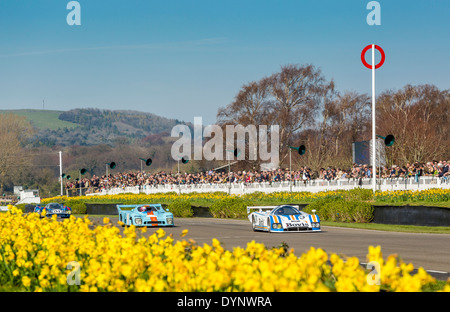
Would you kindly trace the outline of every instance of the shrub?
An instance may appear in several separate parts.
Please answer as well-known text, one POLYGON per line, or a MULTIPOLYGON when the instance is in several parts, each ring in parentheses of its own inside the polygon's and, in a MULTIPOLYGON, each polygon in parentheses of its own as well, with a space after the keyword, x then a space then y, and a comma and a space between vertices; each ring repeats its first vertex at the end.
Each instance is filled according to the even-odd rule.
POLYGON ((356 206, 352 214, 353 221, 357 223, 367 223, 371 222, 374 216, 374 208, 372 204, 364 202, 354 202, 356 206))
POLYGON ((65 201, 64 205, 69 207, 72 209, 72 213, 75 214, 86 214, 87 208, 86 209, 86 205, 82 200, 70 199, 66 201, 65 201))
POLYGON ((186 200, 176 200, 168 205, 167 207, 169 211, 173 213, 174 217, 180 217, 184 218, 193 216, 193 209, 192 209, 190 201, 186 200))
POLYGON ((366 201, 373 200, 373 191, 370 189, 356 188, 344 192, 344 199, 349 200, 366 201))
MULTIPOLYGON (((22 211, 22 212, 26 212, 26 206, 29 204, 16 204, 15 207, 16 207, 22 211)), ((34 209, 34 206, 33 207, 34 209)))
POLYGON ((228 197, 230 198, 225 198, 217 201, 213 203, 210 207, 210 211, 214 218, 245 218, 247 215, 247 207, 253 204, 248 201, 241 198, 235 197, 228 197))
POLYGON ((312 210, 316 210, 316 214, 318 214, 320 219, 326 221, 350 222, 363 223, 369 223, 373 218, 373 207, 370 203, 354 200, 346 200, 339 198, 329 198, 318 200, 310 204, 302 210, 308 213, 312 213, 312 210))
POLYGON ((376 202, 407 202, 405 201, 419 202, 423 201, 430 202, 446 202, 450 200, 450 189, 429 189, 420 191, 418 190, 390 191, 376 192, 375 197, 376 202))

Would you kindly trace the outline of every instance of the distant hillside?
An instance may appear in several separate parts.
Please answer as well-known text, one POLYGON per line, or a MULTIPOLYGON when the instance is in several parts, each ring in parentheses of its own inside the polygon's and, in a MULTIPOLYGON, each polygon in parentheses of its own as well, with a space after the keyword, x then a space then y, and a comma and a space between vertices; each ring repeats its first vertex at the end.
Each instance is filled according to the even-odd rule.
POLYGON ((9 113, 21 116, 25 116, 31 123, 35 127, 40 130, 45 129, 56 130, 60 128, 67 128, 71 129, 78 126, 77 124, 65 121, 59 119, 59 117, 63 111, 49 110, 23 109, 18 110, 0 110, 0 114, 4 114, 9 113))
POLYGON ((31 146, 49 146, 60 145, 64 146, 79 145, 92 145, 103 144, 114 145, 117 143, 129 143, 139 141, 145 144, 153 144, 163 143, 162 137, 166 136, 170 136, 171 129, 178 124, 184 124, 184 122, 174 119, 170 119, 150 113, 122 110, 104 110, 89 108, 87 109, 76 109, 68 111, 40 110, 2 110, 0 113, 11 113, 27 117, 37 130, 37 132, 30 142, 31 146))

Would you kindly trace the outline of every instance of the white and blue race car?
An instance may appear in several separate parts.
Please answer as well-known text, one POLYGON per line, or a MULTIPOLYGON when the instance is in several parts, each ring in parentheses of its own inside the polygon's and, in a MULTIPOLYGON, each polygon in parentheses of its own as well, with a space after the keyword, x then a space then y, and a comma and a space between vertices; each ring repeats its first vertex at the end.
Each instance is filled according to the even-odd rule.
POLYGON ((315 214, 315 210, 313 210, 313 214, 309 214, 298 209, 298 206, 292 205, 281 205, 279 206, 251 206, 247 207, 248 217, 252 225, 253 231, 282 232, 294 231, 301 232, 316 232, 321 231, 319 216, 315 214))

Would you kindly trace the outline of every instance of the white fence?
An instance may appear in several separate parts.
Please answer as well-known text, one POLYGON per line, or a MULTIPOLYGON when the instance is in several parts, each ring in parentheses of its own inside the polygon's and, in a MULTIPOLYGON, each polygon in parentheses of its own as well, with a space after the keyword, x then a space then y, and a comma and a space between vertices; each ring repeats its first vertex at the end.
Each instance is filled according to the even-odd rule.
MULTIPOLYGON (((360 180, 356 179, 326 180, 317 179, 305 182, 299 181, 292 183, 287 181, 283 182, 246 183, 208 184, 195 184, 179 185, 171 184, 151 186, 152 185, 119 188, 115 188, 92 193, 88 193, 85 195, 110 195, 126 193, 131 193, 136 194, 143 193, 148 194, 172 192, 180 193, 201 192, 215 192, 219 191, 231 194, 243 194, 255 192, 262 192, 266 193, 291 191, 292 192, 300 192, 304 191, 311 192, 317 192, 331 190, 346 190, 358 187, 372 189, 372 179, 364 179, 360 180)), ((423 190, 433 188, 450 188, 449 179, 445 179, 425 176, 426 177, 420 177, 417 181, 413 178, 386 178, 377 181, 377 189, 382 191, 395 190, 423 190)))

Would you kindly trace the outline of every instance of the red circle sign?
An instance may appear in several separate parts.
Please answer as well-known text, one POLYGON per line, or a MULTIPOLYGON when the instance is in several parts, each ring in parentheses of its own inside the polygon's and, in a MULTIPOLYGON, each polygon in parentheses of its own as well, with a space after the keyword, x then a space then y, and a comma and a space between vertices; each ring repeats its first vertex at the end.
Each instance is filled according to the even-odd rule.
MULTIPOLYGON (((368 50, 372 48, 372 45, 367 45, 363 50, 361 54, 361 58, 362 62, 367 68, 372 69, 372 65, 368 64, 365 59, 365 55, 368 50)), ((374 67, 377 69, 382 66, 385 60, 385 54, 382 48, 377 45, 375 45, 375 49, 377 49, 381 54, 381 58, 380 62, 374 67)))

